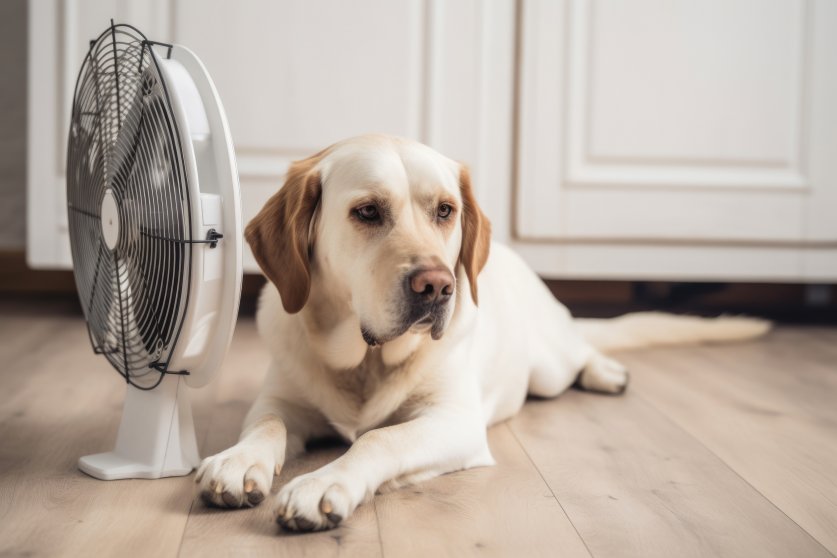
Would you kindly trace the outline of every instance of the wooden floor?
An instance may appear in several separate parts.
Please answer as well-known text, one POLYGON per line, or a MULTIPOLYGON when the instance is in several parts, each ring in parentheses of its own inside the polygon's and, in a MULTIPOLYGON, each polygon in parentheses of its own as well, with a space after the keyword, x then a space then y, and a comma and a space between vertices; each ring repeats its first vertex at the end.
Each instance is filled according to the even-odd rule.
MULTIPOLYGON (((605 397, 573 391, 555 400, 529 402, 519 416, 490 430, 489 438, 498 466, 451 474, 401 491, 375 497, 336 531, 299 535, 283 534, 270 519, 267 507, 235 511, 207 510, 194 496, 191 478, 102 482, 87 477, 75 468, 77 456, 109 449, 115 437, 125 387, 105 361, 92 355, 81 317, 29 311, 18 306, 0 312, 0 556, 206 556, 225 555, 334 556, 559 556, 563 557, 830 556, 837 554, 837 329, 780 328, 763 341, 739 345, 655 349, 620 356, 632 369, 632 385, 624 397, 605 397)), ((242 319, 219 380, 193 396, 201 455, 212 454, 232 444, 268 361, 250 319, 242 319)), ((343 450, 330 447, 286 466, 274 489, 292 477, 331 460, 343 450)))

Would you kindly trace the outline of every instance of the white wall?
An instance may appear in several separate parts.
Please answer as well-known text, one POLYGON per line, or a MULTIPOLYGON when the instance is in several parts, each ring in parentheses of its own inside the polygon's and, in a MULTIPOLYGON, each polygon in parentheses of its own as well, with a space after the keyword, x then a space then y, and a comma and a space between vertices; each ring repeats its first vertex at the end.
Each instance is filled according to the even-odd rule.
POLYGON ((26 151, 27 41, 27 0, 1 0, 0 5, 0 250, 23 250, 25 246, 26 151))

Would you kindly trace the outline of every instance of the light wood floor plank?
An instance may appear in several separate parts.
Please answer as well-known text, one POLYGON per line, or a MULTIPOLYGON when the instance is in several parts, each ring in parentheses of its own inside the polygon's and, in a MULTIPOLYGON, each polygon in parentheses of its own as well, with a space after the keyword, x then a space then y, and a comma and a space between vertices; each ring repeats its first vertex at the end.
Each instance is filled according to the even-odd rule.
POLYGON ((736 472, 833 553, 837 555, 837 412, 834 362, 817 359, 815 352, 788 341, 781 331, 768 340, 736 346, 657 349, 636 355, 626 354, 620 357, 632 368, 635 390, 721 458, 736 472))
MULTIPOLYGON (((16 307, 14 313, 0 313, 0 555, 66 556, 287 555, 294 556, 511 555, 612 556, 820 556, 828 554, 815 538, 833 550, 837 522, 834 442, 837 430, 837 331, 825 328, 782 328, 765 342, 727 347, 671 348, 620 355, 632 368, 633 384, 626 398, 612 398, 572 392, 555 401, 529 403, 520 416, 488 433, 498 466, 447 475, 411 488, 376 497, 337 531, 307 535, 285 535, 272 523, 267 506, 231 512, 207 509, 194 498, 192 477, 151 481, 98 482, 75 468, 78 456, 109 449, 114 441, 126 388, 104 359, 92 354, 82 317, 41 311, 29 314, 16 307)), ((218 379, 205 389, 193 391, 193 406, 202 456, 232 445, 267 367, 268 355, 257 336, 252 318, 240 319, 232 347, 218 379)), ((287 465, 273 490, 294 476, 333 460, 344 448, 319 450, 287 465)))
POLYGON ((37 385, 39 376, 51 376, 55 372, 43 365, 44 361, 50 358, 52 353, 74 347, 78 342, 64 335, 67 327, 78 328, 78 319, 58 318, 50 319, 13 316, 0 316, 0 339, 4 339, 0 346, 0 370, 4 374, 0 379, 4 395, 0 399, 0 415, 7 406, 18 404, 15 400, 21 390, 32 388, 32 384, 37 385))
POLYGON ((447 475, 401 490, 375 497, 380 525, 384 555, 396 557, 525 556, 590 557, 589 553, 548 487, 505 424, 500 424, 489 431, 489 442, 498 466, 470 470, 447 475))
POLYGON ((27 347, 15 370, 4 370, 0 379, 4 385, 15 386, 4 400, 0 414, 0 464, 0 554, 63 556, 122 555, 126 548, 134 549, 136 556, 173 555, 177 551, 188 511, 188 499, 183 479, 104 482, 87 477, 75 467, 78 456, 108 449, 113 445, 125 387, 107 363, 92 354, 83 319, 57 320, 60 329, 42 338, 40 347, 33 352, 27 347))
POLYGON ((833 380, 837 373, 837 328, 784 327, 774 331, 772 337, 777 344, 789 343, 794 346, 796 354, 803 353, 805 362, 810 362, 818 366, 824 365, 829 377, 833 380), (809 351, 812 358, 808 358, 809 351))
POLYGON ((530 402, 509 425, 544 476, 594 557, 629 556, 647 557, 726 556, 829 556, 824 548, 704 447, 629 390, 625 397, 611 397, 570 391, 557 400, 530 402))

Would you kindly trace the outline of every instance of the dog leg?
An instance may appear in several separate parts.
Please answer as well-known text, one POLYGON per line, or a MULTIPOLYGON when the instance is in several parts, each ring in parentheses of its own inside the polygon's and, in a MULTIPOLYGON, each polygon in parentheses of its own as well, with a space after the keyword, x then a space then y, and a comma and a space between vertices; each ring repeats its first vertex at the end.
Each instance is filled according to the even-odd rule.
POLYGON ((370 498, 383 483, 407 473, 424 474, 429 477, 464 468, 494 464, 487 445, 484 425, 474 420, 478 413, 464 413, 427 414, 405 423, 373 430, 362 435, 342 457, 315 471, 295 478, 282 488, 276 498, 274 512, 277 522, 288 530, 307 531, 333 528, 350 515, 359 504, 370 498))
POLYGON ((595 353, 594 349, 579 339, 568 338, 563 344, 535 344, 530 351, 531 366, 528 383, 528 393, 538 397, 551 398, 556 397, 571 387, 576 382, 579 375, 595 353))
POLYGON ((274 475, 278 475, 288 454, 293 455, 304 450, 304 440, 293 427, 294 421, 288 421, 289 411, 279 400, 269 397, 260 397, 254 404, 245 421, 245 427, 237 444, 226 450, 203 460, 195 477, 200 496, 207 504, 224 508, 233 508, 258 505, 269 493, 274 475), (292 427, 289 433, 287 423, 292 427))

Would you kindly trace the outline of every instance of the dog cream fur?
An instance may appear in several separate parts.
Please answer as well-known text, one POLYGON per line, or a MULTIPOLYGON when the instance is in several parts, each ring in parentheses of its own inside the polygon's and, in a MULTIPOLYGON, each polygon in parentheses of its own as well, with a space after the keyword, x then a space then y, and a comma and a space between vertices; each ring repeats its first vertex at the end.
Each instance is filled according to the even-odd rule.
POLYGON ((709 320, 655 314, 624 317, 615 321, 576 321, 518 256, 502 245, 489 243, 489 223, 476 205, 466 168, 421 144, 388 136, 364 136, 343 141, 293 166, 286 183, 248 227, 246 237, 270 282, 263 291, 257 317, 259 331, 273 357, 263 388, 247 417, 240 441, 230 449, 204 460, 195 478, 204 501, 223 507, 256 505, 269 494, 274 473, 311 438, 337 434, 353 444, 344 455, 328 465, 289 481, 271 501, 277 521, 288 530, 314 530, 334 527, 382 487, 404 485, 452 471, 494 463, 486 439, 486 427, 516 414, 529 394, 554 398, 572 385, 608 393, 622 393, 628 379, 624 366, 600 353, 600 349, 646 346, 654 343, 744 339, 766 332, 768 323, 740 318, 709 320), (429 266, 449 271, 455 279, 453 295, 424 323, 404 324, 405 278, 415 269, 429 266), (382 220, 373 226, 357 217, 357 208, 371 204, 380 210, 382 220), (441 219, 441 203, 452 207, 450 218, 441 219))

